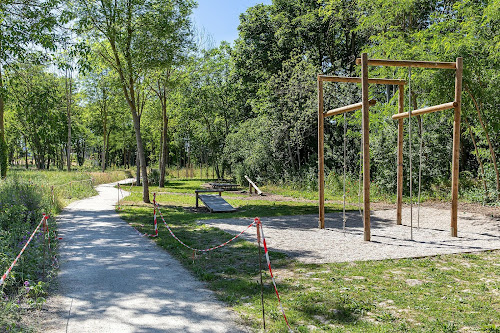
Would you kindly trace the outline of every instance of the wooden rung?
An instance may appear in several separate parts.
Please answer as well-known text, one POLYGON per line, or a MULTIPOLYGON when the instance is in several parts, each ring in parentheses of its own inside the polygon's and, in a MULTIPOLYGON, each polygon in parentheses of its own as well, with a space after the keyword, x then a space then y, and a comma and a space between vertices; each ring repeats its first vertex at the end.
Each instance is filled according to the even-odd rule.
MULTIPOLYGON (((322 75, 318 75, 318 79, 322 81, 334 82, 355 83, 361 83, 361 78, 359 77, 348 77, 338 76, 322 75)), ((373 78, 369 78, 368 81, 371 84, 379 84, 402 85, 406 85, 406 80, 396 79, 373 78)))
MULTIPOLYGON (((337 115, 352 111, 354 111, 358 110, 362 108, 362 102, 358 103, 357 103, 338 108, 331 110, 330 110, 325 113, 324 112, 324 117, 334 116, 337 115)), ((371 106, 376 104, 376 100, 369 100, 369 105, 371 106)))
MULTIPOLYGON (((381 66, 404 67, 412 67, 431 68, 452 69, 456 69, 456 62, 444 62, 424 61, 404 60, 400 60, 368 59, 368 65, 373 66, 381 66)), ((356 64, 359 65, 361 64, 361 58, 356 58, 356 64)))
MULTIPOLYGON (((443 104, 415 110, 411 112, 412 116, 415 116, 434 112, 451 109, 455 108, 459 104, 456 102, 451 102, 443 104)), ((392 116, 393 119, 408 118, 409 116, 409 112, 402 112, 404 113, 399 113, 392 116)))

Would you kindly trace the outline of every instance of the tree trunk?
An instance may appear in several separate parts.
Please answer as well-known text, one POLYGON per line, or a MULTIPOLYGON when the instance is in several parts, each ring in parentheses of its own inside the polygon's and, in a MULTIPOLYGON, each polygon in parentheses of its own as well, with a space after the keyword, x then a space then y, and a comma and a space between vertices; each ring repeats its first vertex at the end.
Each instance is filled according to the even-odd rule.
POLYGON ((484 172, 484 168, 480 157, 478 149, 472 130, 472 128, 469 122, 466 117, 463 117, 464 121, 466 124, 474 146, 476 155, 476 158, 480 167, 482 181, 485 192, 485 197, 489 196, 488 195, 488 192, 487 185, 484 172))
POLYGON ((28 150, 26 137, 24 135, 24 139, 25 153, 25 165, 26 169, 30 168, 28 166, 28 150))
POLYGON ((102 172, 105 172, 106 168, 106 160, 107 142, 107 132, 106 123, 107 122, 103 121, 103 145, 101 155, 101 168, 102 172))
POLYGON ((165 185, 165 177, 166 167, 168 160, 168 120, 166 112, 166 104, 162 103, 163 126, 162 135, 161 157, 160 166, 160 174, 159 187, 163 188, 165 185))
POLYGON ((468 87, 469 86, 465 86, 465 89, 473 101, 474 104, 478 115, 478 119, 485 133, 486 138, 489 148, 491 156, 491 158, 494 168, 496 175, 496 181, 497 199, 500 199, 500 176, 496 160, 496 156, 489 137, 489 133, 487 128, 482 119, 480 108, 475 98, 472 94, 472 93, 468 87))
POLYGON ((138 152, 136 150, 136 182, 136 186, 141 186, 141 174, 140 161, 138 156, 138 152))
POLYGON ((134 127, 136 135, 138 154, 139 159, 141 168, 143 185, 143 203, 150 203, 149 192, 149 186, 147 176, 147 168, 142 139, 140 129, 140 119, 136 112, 133 112, 133 117, 134 127))
POLYGON ((72 93, 72 78, 70 74, 69 79, 68 81, 68 74, 66 71, 66 86, 67 108, 67 123, 68 127, 67 148, 67 171, 70 172, 71 170, 71 135, 72 137, 71 128, 71 115, 72 93))
POLYGON ((4 112, 4 90, 2 73, 2 69, 0 64, 0 178, 5 179, 7 172, 7 158, 8 160, 7 151, 7 147, 5 139, 5 135, 4 112))
MULTIPOLYGON (((107 134, 106 141, 106 148, 105 152, 106 164, 107 166, 107 161, 110 159, 109 154, 109 143, 110 135, 111 131, 109 130, 107 134)), ((110 164, 111 166, 111 163, 110 164)))

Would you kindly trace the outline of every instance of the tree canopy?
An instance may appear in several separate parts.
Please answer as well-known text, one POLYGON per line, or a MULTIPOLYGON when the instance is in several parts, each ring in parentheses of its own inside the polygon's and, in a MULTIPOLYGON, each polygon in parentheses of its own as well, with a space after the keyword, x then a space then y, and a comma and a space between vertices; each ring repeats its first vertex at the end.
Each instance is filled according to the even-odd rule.
MULTIPOLYGON (((234 42, 206 48, 195 43, 195 33, 190 16, 197 3, 191 0, 93 0, 46 1, 2 1, 0 5, 0 88, 0 111, 6 110, 5 162, 16 163, 33 159, 37 167, 63 166, 64 152, 74 151, 79 164, 104 169, 111 165, 139 166, 144 186, 143 199, 149 201, 147 167, 160 169, 160 186, 164 185, 168 167, 211 166, 219 178, 230 176, 241 182, 245 174, 262 181, 285 182, 314 188, 317 183, 317 94, 316 77, 318 73, 352 76, 360 75, 354 60, 364 51, 372 58, 454 61, 458 56, 464 59, 463 118, 460 168, 464 193, 473 201, 496 201, 500 194, 500 181, 497 158, 500 148, 500 121, 498 88, 500 76, 500 2, 496 0, 413 0, 409 1, 355 0, 275 0, 269 5, 257 4, 240 15, 239 36, 234 42), (64 49, 61 39, 73 44, 67 55, 74 56, 80 72, 70 81, 76 89, 68 93, 61 75, 51 69, 51 57, 64 49), (33 128, 36 122, 53 124, 42 140, 33 128), (69 100, 72 105, 72 120, 63 112, 69 100), (68 148, 68 127, 74 130, 68 148), (34 108, 42 114, 32 116, 34 108)), ((397 86, 370 86, 370 97, 378 101, 371 111, 371 136, 372 180, 383 192, 392 193, 396 185, 396 151, 397 123, 390 118, 397 110, 397 86)), ((423 139, 423 185, 439 197, 450 180, 452 117, 450 111, 421 116, 413 125, 418 138, 411 143, 414 160, 418 158, 420 139, 423 139)), ((406 90, 405 107, 420 108, 453 100, 454 75, 453 71, 412 69, 411 78, 408 69, 378 68, 370 68, 370 75, 411 80, 412 88, 406 90)), ((335 182, 343 169, 344 118, 328 120, 325 129, 327 181, 335 182)), ((350 179, 357 180, 360 170, 360 113, 346 115, 347 169, 350 179)), ((325 108, 333 108, 360 101, 361 91, 359 85, 327 83, 325 87, 325 108)), ((411 145, 405 137, 405 150, 411 145)), ((0 125, 0 140, 5 131, 0 125)), ((6 165, 0 167, 5 176, 6 165)))

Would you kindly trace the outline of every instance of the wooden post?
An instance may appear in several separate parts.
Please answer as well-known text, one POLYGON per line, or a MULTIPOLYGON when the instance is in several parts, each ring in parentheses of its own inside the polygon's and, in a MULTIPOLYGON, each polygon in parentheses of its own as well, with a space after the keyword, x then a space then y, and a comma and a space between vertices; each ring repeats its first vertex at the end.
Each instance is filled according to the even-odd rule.
POLYGON ((462 85, 463 63, 463 58, 459 57, 456 61, 455 99, 456 105, 454 112, 453 135, 453 145, 452 168, 452 188, 451 227, 451 237, 457 237, 457 221, 458 199, 459 171, 460 136, 461 130, 460 131, 461 121, 461 101, 462 85))
MULTIPOLYGON (((398 142, 397 165, 397 225, 402 225, 402 207, 403 185, 403 141, 404 137, 403 126, 403 118, 398 119, 398 142)), ((404 86, 399 84, 399 94, 398 113, 402 113, 404 109, 404 86)))
POLYGON ((324 130, 324 118, 323 111, 324 113, 323 88, 323 84, 318 75, 318 180, 319 202, 319 229, 325 229, 324 194, 324 130))
POLYGON ((369 137, 369 107, 368 74, 368 62, 367 53, 363 53, 361 58, 362 100, 363 105, 362 110, 363 156, 363 182, 364 204, 363 218, 364 232, 364 241, 370 241, 370 172, 369 137))

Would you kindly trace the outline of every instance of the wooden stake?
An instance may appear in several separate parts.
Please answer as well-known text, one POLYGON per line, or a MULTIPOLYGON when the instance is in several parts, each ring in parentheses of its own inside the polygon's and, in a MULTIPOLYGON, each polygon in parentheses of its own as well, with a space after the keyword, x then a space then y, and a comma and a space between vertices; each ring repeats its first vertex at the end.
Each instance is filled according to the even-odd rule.
POLYGON ((318 77, 318 179, 319 201, 319 228, 324 230, 325 226, 324 205, 324 118, 323 114, 324 110, 323 91, 323 82, 318 77))
POLYGON ((258 241, 259 257, 259 268, 260 276, 261 294, 262 314, 263 326, 264 331, 265 329, 265 309, 264 302, 263 289, 262 268, 262 264, 261 243, 261 238, 260 233, 261 223, 262 222, 258 221, 257 226, 257 237, 258 241))
POLYGON ((362 73, 361 77, 362 81, 362 104, 363 102, 362 110, 363 154, 363 181, 364 203, 363 221, 364 227, 364 241, 370 241, 371 232, 370 231, 370 168, 369 135, 369 106, 368 75, 368 62, 367 53, 363 53, 361 59, 362 73))
MULTIPOLYGON (((398 142, 397 165, 397 225, 402 225, 402 207, 403 185, 403 141, 404 137, 403 118, 398 120, 398 142)), ((399 95, 398 112, 402 113, 404 109, 404 86, 399 84, 399 95)))
POLYGON ((453 145, 452 168, 452 188, 451 227, 451 237, 457 237, 457 221, 458 199, 459 173, 459 159, 460 147, 461 105, 462 82, 463 66, 463 58, 459 57, 456 61, 455 99, 456 104, 454 113, 453 136, 453 145))

